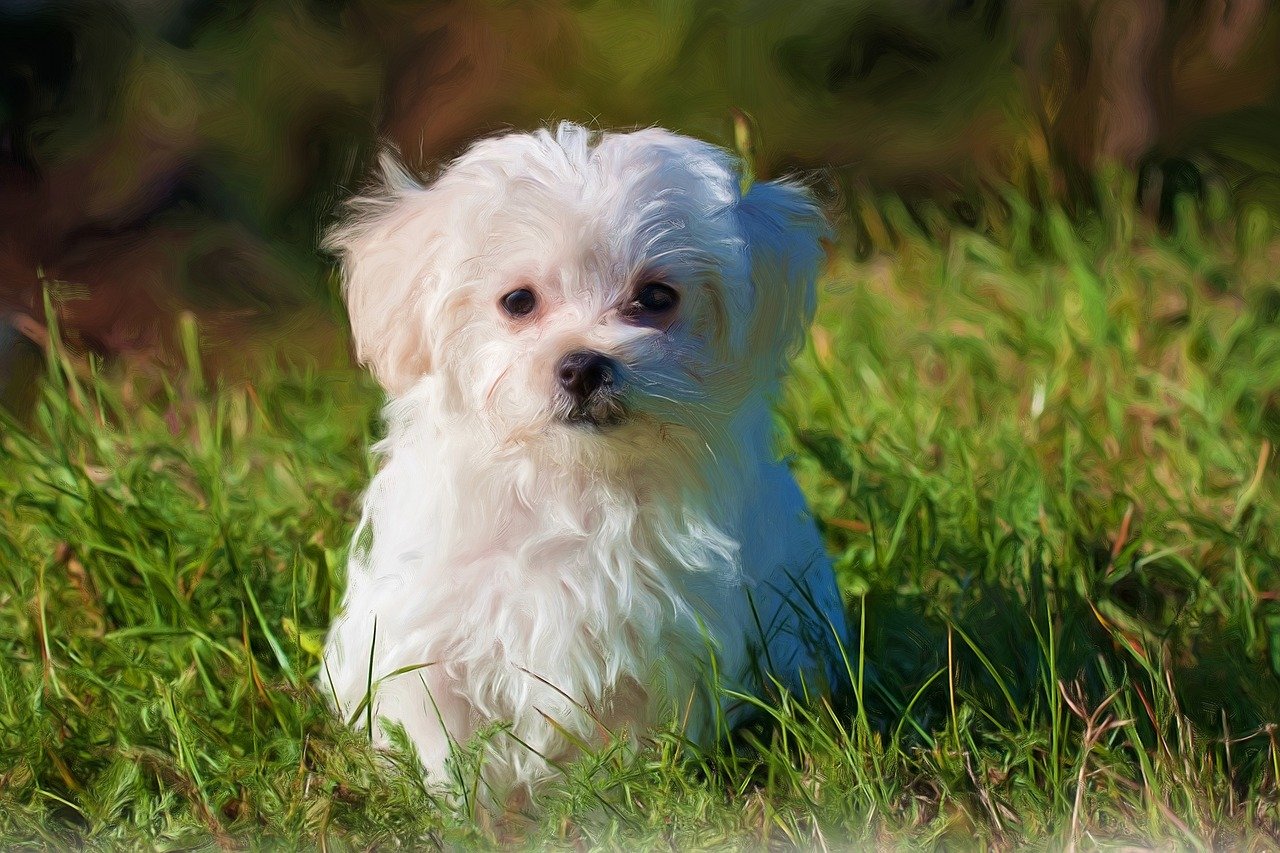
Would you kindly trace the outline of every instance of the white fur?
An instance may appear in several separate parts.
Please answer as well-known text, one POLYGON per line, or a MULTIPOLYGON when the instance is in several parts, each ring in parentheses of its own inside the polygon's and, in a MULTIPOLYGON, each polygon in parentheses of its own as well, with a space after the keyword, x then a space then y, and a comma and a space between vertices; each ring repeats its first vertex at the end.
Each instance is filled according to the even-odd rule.
POLYGON ((766 696, 769 671, 791 690, 827 682, 844 672, 833 637, 846 638, 842 607, 827 556, 794 479, 772 452, 770 399, 811 315, 824 222, 805 190, 787 183, 759 183, 743 198, 735 162, 715 146, 659 130, 597 135, 566 123, 554 131, 509 135, 478 142, 425 188, 385 157, 382 184, 329 240, 341 258, 356 348, 388 391, 387 436, 376 448, 385 460, 365 498, 342 614, 329 633, 321 679, 345 717, 359 707, 372 680, 374 717, 403 723, 430 775, 442 780, 451 740, 462 742, 490 722, 508 722, 512 733, 491 740, 485 779, 497 795, 534 790, 574 753, 574 738, 597 744, 606 729, 634 734, 677 717, 697 741, 712 737, 721 702, 731 724, 741 713, 711 684, 712 662, 721 686, 766 696), (585 348, 611 355, 621 364, 627 420, 599 431, 564 422, 554 372, 564 354, 585 348), (669 283, 682 296, 674 321, 660 326, 629 321, 618 309, 649 279, 669 283), (502 295, 521 285, 537 292, 537 316, 515 322, 498 307, 502 295))

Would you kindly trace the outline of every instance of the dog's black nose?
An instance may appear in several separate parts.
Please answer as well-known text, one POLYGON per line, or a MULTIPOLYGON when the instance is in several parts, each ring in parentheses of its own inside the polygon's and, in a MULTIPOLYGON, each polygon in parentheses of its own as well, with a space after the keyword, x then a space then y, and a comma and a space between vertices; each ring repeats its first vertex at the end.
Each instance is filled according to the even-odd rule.
POLYGON ((561 386, 576 402, 584 401, 597 391, 609 391, 616 382, 617 374, 617 365, 612 359, 600 353, 586 350, 569 353, 560 362, 557 375, 561 386))

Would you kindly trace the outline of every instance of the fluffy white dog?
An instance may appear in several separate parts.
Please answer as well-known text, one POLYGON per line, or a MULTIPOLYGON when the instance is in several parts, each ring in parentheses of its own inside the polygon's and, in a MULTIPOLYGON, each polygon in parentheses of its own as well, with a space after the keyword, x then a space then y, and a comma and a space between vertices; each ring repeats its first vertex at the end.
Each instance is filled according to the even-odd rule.
POLYGON ((328 638, 321 678, 342 714, 403 723, 429 774, 441 780, 453 745, 496 721, 510 726, 489 741, 486 780, 498 797, 533 791, 578 744, 679 720, 694 740, 705 740, 742 713, 722 688, 766 697, 777 683, 794 692, 839 681, 845 669, 836 640, 847 638, 842 606, 828 559, 795 481, 771 450, 771 398, 810 318, 825 221, 807 191, 788 183, 757 183, 743 196, 735 160, 713 145, 659 130, 601 135, 564 123, 554 131, 508 135, 479 142, 424 187, 386 156, 381 186, 329 240, 341 259, 356 348, 389 393, 382 467, 370 486, 351 561, 344 607, 328 638))

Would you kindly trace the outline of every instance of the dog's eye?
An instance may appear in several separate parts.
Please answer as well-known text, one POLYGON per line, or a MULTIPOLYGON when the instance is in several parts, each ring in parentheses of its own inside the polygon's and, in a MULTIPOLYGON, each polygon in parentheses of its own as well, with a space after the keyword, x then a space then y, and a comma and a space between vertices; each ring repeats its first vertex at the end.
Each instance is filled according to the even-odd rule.
POLYGON ((501 302, 504 311, 509 315, 516 318, 528 316, 536 306, 536 298, 532 290, 522 288, 513 291, 502 297, 501 302))
POLYGON ((658 282, 651 282, 642 286, 637 293, 633 303, 633 310, 653 314, 664 314, 675 308, 679 301, 679 295, 671 286, 658 282))

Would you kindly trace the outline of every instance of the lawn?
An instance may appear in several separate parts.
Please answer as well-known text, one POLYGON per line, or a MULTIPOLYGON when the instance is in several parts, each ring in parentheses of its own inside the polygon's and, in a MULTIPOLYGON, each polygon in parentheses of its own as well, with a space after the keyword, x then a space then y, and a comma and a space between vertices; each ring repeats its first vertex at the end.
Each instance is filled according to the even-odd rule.
POLYGON ((373 755, 365 738, 330 719, 314 686, 323 631, 339 598, 345 549, 373 463, 366 447, 379 430, 375 387, 351 368, 261 367, 249 381, 206 382, 190 325, 188 368, 166 378, 137 366, 106 368, 53 351, 39 401, 23 423, 6 420, 0 440, 0 845, 78 847, 304 846, 331 849, 406 846, 818 847, 1209 846, 1275 849, 1280 843, 1280 481, 1273 449, 1280 440, 1280 246, 1265 215, 1182 206, 1172 226, 1160 231, 1115 201, 1076 219, 1009 197, 981 230, 954 226, 939 211, 886 198, 854 206, 861 236, 833 254, 814 331, 779 410, 780 436, 828 539, 859 642, 850 659, 860 687, 852 707, 835 710, 819 697, 770 709, 771 719, 706 752, 662 731, 637 752, 612 747, 579 762, 539 816, 496 822, 475 811, 467 783, 475 756, 461 754, 458 791, 444 800, 425 789, 407 754, 373 755))

